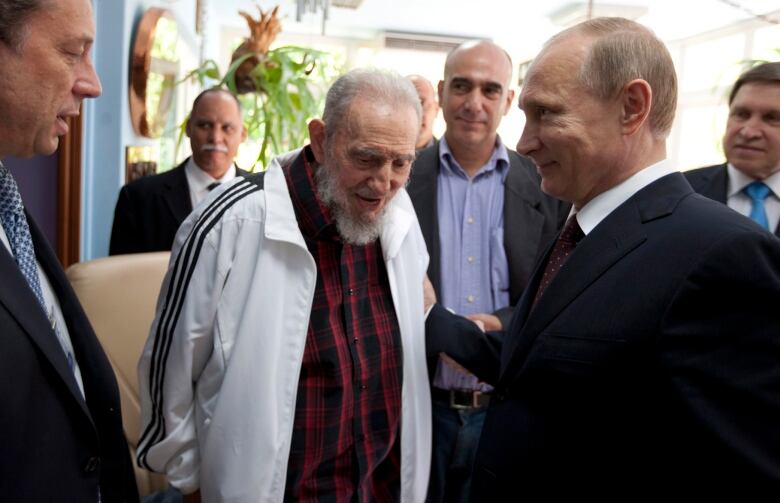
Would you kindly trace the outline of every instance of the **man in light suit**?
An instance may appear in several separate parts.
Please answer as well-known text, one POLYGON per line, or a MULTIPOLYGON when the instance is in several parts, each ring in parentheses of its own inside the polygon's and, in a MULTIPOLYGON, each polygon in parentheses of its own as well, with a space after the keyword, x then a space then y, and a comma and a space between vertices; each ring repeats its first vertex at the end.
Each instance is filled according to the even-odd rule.
POLYGON ((197 204, 215 187, 247 172, 236 167, 233 162, 240 145, 246 138, 247 132, 243 122, 240 104, 234 95, 221 87, 204 90, 195 100, 186 127, 186 133, 190 139, 192 156, 171 171, 133 181, 121 189, 116 205, 109 250, 110 255, 159 251, 169 251, 179 226, 197 204))
MULTIPOLYGON (((0 329, 0 396, 3 405, 0 414, 0 500, 12 502, 39 502, 62 501, 102 503, 138 501, 133 472, 122 428, 119 393, 112 369, 50 246, 24 208, 12 174, 0 163, 0 329)), ((0 159, 10 156, 50 155, 56 151, 60 137, 68 132, 67 118, 78 115, 82 99, 98 97, 102 89, 89 57, 95 30, 90 0, 17 0, 0 4, 0 70, 3 74, 0 98, 0 159)))
MULTIPOLYGON (((541 192, 539 177, 531 161, 506 148, 497 134, 497 128, 508 111, 514 96, 511 86, 512 62, 502 47, 488 41, 472 41, 460 45, 447 56, 443 78, 438 84, 439 97, 447 129, 441 141, 419 153, 414 165, 408 189, 431 257, 428 274, 443 305, 454 312, 482 320, 491 330, 499 330, 511 320, 513 309, 527 283, 540 246, 553 238, 568 214, 568 206, 559 209, 559 202, 541 192)), ((435 503, 446 501, 468 501, 472 464, 490 396, 491 387, 464 371, 453 367, 448 360, 432 359, 429 367, 434 373, 432 381, 434 446, 428 502, 435 503)))
POLYGON ((780 236, 780 61, 758 65, 743 73, 735 83, 729 97, 729 113, 723 145, 727 163, 696 169, 684 174, 696 192, 722 203, 739 212, 754 219, 760 225, 780 236))
POLYGON ((445 352, 496 387, 480 441, 474 476, 474 501, 559 500, 574 496, 602 501, 629 501, 689 497, 703 501, 757 501, 775 499, 780 482, 780 344, 777 300, 780 296, 780 242, 749 219, 692 191, 685 178, 668 164, 665 145, 676 105, 676 79, 671 59, 662 42, 640 24, 620 18, 599 18, 571 27, 548 41, 529 69, 519 102, 527 121, 517 148, 536 162, 544 192, 573 203, 575 211, 556 241, 541 258, 503 340, 497 333, 481 333, 474 324, 434 305, 427 319, 428 353, 445 352))

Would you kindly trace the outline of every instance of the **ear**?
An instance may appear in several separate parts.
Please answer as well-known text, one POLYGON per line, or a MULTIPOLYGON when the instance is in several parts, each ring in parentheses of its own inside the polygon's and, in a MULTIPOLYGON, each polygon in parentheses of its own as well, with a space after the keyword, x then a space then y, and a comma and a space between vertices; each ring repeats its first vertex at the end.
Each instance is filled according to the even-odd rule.
POLYGON ((505 107, 503 114, 505 116, 507 115, 511 107, 514 98, 515 92, 513 89, 509 89, 507 92, 505 107))
POLYGON ((190 116, 192 115, 188 116, 187 121, 185 127, 185 132, 187 137, 191 137, 191 123, 192 117, 190 116))
POLYGON ((625 135, 631 135, 637 132, 647 120, 649 116, 652 104, 652 90, 649 84, 643 79, 636 79, 629 82, 624 86, 622 96, 621 127, 625 135))
POLYGON ((248 135, 248 131, 246 127, 242 122, 241 142, 242 143, 245 141, 248 135))
POLYGON ((443 98, 444 84, 445 86, 444 80, 440 80, 437 87, 438 101, 437 105, 441 106, 439 105, 443 102, 443 98))
POLYGON ((315 158, 318 164, 322 164, 325 160, 325 150, 324 146, 325 140, 325 123, 320 119, 314 119, 309 122, 308 127, 311 147, 315 158))

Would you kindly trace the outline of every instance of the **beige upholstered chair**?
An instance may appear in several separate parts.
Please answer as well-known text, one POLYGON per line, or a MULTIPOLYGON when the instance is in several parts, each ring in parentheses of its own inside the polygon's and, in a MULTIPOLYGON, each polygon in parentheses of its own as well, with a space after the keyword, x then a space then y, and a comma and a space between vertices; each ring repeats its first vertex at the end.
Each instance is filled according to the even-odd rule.
MULTIPOLYGON (((134 464, 140 426, 140 408, 137 373, 137 364, 152 323, 157 299, 170 256, 170 252, 158 252, 113 256, 72 265, 67 271, 67 275, 114 369, 120 391, 124 430, 131 449, 134 464)), ((165 479, 159 475, 153 474, 136 466, 136 477, 139 491, 142 496, 166 487, 165 479)))

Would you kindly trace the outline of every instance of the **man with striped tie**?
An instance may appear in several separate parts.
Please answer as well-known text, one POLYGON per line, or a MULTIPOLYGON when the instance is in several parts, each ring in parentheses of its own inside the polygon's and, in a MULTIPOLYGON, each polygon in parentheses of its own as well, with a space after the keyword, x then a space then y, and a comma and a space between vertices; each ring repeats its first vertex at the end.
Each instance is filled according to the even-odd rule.
POLYGON ((735 83, 729 97, 729 113, 726 130, 723 140, 723 147, 727 159, 726 163, 694 170, 684 173, 696 192, 726 204, 731 208, 752 219, 766 229, 780 237, 780 62, 771 62, 758 65, 744 72, 735 83))

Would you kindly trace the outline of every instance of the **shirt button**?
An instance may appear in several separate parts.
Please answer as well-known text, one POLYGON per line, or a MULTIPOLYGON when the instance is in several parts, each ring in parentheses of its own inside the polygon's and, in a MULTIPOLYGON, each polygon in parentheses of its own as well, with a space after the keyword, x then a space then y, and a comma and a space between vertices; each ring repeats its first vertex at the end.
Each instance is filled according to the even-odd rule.
POLYGON ((353 341, 356 345, 358 343, 358 339, 356 336, 353 340, 353 341))
POLYGON ((360 390, 366 390, 367 388, 367 386, 363 384, 361 385, 360 386, 360 390))
POLYGON ((470 215, 467 219, 467 223, 469 224, 473 224, 474 222, 474 218, 471 216, 470 215))
POLYGON ((96 471, 100 464, 100 458, 96 456, 93 456, 88 459, 85 465, 84 470, 86 473, 91 473, 96 471))
POLYGON ((473 256, 469 256, 468 258, 467 256, 467 260, 469 263, 473 263, 475 259, 473 256))
POLYGON ((468 295, 466 299, 468 303, 473 303, 475 301, 475 297, 472 295, 468 295))

